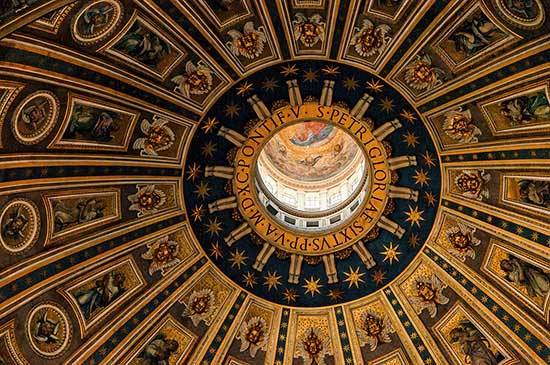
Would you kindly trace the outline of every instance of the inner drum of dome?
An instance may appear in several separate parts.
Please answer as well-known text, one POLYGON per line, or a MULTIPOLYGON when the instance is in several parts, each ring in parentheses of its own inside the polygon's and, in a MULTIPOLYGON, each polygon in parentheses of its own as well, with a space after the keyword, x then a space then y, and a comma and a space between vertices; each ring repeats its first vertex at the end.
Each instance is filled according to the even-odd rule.
MULTIPOLYGON (((298 74, 285 74, 281 72, 288 64, 271 66, 238 82, 220 98, 204 117, 192 140, 186 166, 200 169, 198 176, 186 178, 184 193, 193 231, 210 258, 226 275, 243 288, 267 300, 285 305, 314 307, 338 304, 360 298, 382 288, 372 277, 383 275, 386 284, 402 272, 422 248, 432 226, 439 201, 426 199, 426 194, 438 197, 440 192, 440 166, 436 158, 427 163, 422 156, 437 156, 430 133, 419 119, 412 120, 401 117, 403 111, 416 112, 401 94, 375 75, 346 65, 309 60, 306 67, 320 70, 337 67, 338 74, 320 72, 317 79, 309 80, 298 74), (355 77, 359 86, 352 89, 334 81, 343 77, 355 77), (361 285, 352 285, 345 273, 364 272, 360 279, 361 285), (430 178, 430 184, 422 184, 414 177, 420 172, 430 178), (406 133, 413 133, 422 143, 406 143, 406 133), (277 278, 276 285, 262 285, 266 277, 277 278), (275 87, 261 88, 265 80, 276 80, 275 87), (398 252, 390 263, 387 250, 398 252), (242 85, 253 84, 254 89, 243 92, 242 85), (312 282, 317 295, 307 294, 312 282), (383 103, 383 99, 395 101, 389 106, 383 103), (204 215, 192 215, 197 210, 205 211, 204 215), (369 89, 376 82, 381 88, 369 89), (422 219, 422 230, 417 220, 422 219), (294 294, 292 302, 287 296, 294 294)), ((292 62, 298 71, 303 63, 292 62)))

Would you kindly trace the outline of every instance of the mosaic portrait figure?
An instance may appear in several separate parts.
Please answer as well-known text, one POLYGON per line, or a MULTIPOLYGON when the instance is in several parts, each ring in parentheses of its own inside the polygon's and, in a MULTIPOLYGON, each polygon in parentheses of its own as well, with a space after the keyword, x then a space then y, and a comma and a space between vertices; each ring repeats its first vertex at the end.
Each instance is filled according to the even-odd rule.
POLYGON ((31 145, 43 140, 51 131, 54 127, 59 114, 59 101, 56 95, 49 91, 43 90, 39 90, 27 96, 24 100, 20 102, 12 118, 12 129, 14 136, 20 143, 31 145))
POLYGON ((450 35, 450 40, 454 42, 455 48, 456 51, 468 57, 473 55, 496 41, 503 34, 494 23, 493 23, 481 12, 473 16, 473 18, 464 22, 461 26, 450 35))
POLYGON ((505 279, 517 285, 518 286, 526 289, 528 295, 533 298, 545 298, 550 291, 550 273, 545 271, 513 256, 510 256, 506 259, 501 260, 500 267, 505 273, 505 279))
POLYGON ((110 23, 112 21, 114 10, 111 4, 107 3, 101 3, 87 9, 83 14, 81 19, 82 23, 82 33, 89 36, 93 35, 97 33, 101 33, 110 23))
POLYGON ((28 315, 26 322, 26 329, 29 342, 34 351, 42 357, 49 358, 55 358, 60 356, 66 349, 72 337, 72 327, 63 308, 51 302, 44 302, 33 309, 28 315))
POLYGON ((537 8, 533 0, 506 0, 506 4, 507 8, 515 14, 523 18, 529 19, 534 18, 537 14, 537 8))
POLYGON ((29 220, 23 211, 19 207, 12 211, 9 215, 7 221, 2 228, 2 233, 7 236, 13 239, 17 239, 24 238, 24 233, 23 233, 26 228, 28 224, 29 220))
POLYGON ((519 194, 520 200, 526 203, 533 204, 541 207, 550 208, 550 182, 548 181, 541 180, 523 179, 518 182, 519 194))
POLYGON ((114 137, 113 132, 117 131, 121 128, 118 123, 119 114, 115 112, 105 110, 82 104, 75 104, 70 118, 69 125, 64 137, 68 139, 89 140, 100 142, 110 142, 114 137))
POLYGON ((174 59, 178 56, 178 52, 172 49, 168 42, 152 31, 144 24, 138 20, 132 26, 129 30, 113 47, 116 50, 153 69, 161 71, 168 65, 172 63, 174 59))
POLYGON ((501 115, 507 119, 511 126, 533 123, 550 120, 550 105, 545 93, 542 91, 535 94, 528 95, 515 98, 499 103, 501 115))
POLYGON ((48 101, 41 98, 36 98, 35 100, 23 109, 22 119, 28 129, 32 131, 37 131, 46 121, 49 113, 48 108, 48 101))
POLYGON ((75 205, 70 205, 61 200, 55 201, 53 210, 54 214, 55 232, 59 231, 74 225, 85 223, 103 217, 106 206, 105 202, 103 200, 94 198, 90 198, 86 199, 79 199, 75 205))
POLYGON ((458 325, 450 331, 451 342, 455 343, 459 346, 461 354, 464 356, 464 361, 466 364, 477 365, 496 365, 505 358, 498 352, 493 352, 490 343, 480 331, 468 320, 463 320, 458 323, 458 325))
POLYGON ((25 199, 14 199, 2 207, 0 211, 0 247, 2 247, 11 253, 17 253, 23 251, 32 245, 37 241, 39 234, 41 222, 38 207, 32 201, 25 199))
POLYGON ((86 319, 90 319, 98 309, 106 307, 113 302, 125 292, 125 275, 116 271, 111 271, 95 281, 95 285, 88 289, 77 291, 74 295, 86 319))
POLYGON ((140 365, 170 365, 170 358, 178 349, 180 344, 177 340, 169 338, 162 332, 155 337, 152 341, 147 344, 141 353, 138 358, 140 365))

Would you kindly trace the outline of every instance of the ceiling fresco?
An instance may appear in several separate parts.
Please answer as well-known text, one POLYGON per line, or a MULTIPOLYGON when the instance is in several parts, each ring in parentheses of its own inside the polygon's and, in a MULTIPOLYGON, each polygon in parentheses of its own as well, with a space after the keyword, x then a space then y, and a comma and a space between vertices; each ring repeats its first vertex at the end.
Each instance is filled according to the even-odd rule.
POLYGON ((550 22, 550 4, 543 0, 100 0, 90 1, 0 0, 0 365, 114 365, 418 365, 541 365, 550 363, 550 22), (335 209, 299 211, 278 206, 265 191, 258 161, 268 162, 279 175, 306 191, 349 177, 362 162, 359 179, 335 209))

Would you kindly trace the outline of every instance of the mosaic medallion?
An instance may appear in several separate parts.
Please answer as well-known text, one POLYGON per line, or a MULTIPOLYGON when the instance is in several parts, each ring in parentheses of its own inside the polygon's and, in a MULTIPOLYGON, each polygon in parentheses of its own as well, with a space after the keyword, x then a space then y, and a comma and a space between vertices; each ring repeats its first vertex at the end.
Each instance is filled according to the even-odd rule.
POLYGON ((72 328, 66 312, 61 307, 54 303, 47 302, 34 307, 27 318, 26 325, 27 335, 32 348, 36 352, 41 356, 48 358, 52 358, 59 357, 68 346, 70 342, 72 334, 72 328))
POLYGON ((40 216, 38 208, 32 201, 25 199, 14 199, 6 204, 0 214, 0 224, 1 228, 0 243, 4 249, 11 253, 19 253, 32 246, 37 241, 40 231, 40 216))
POLYGON ((99 42, 105 39, 113 33, 115 29, 122 19, 123 9, 121 3, 116 0, 103 0, 99 1, 92 1, 88 3, 74 16, 72 26, 72 33, 73 37, 78 43, 85 44, 91 44, 99 42))
POLYGON ((21 144, 35 144, 47 137, 54 127, 57 121, 59 114, 59 101, 55 95, 48 91, 38 91, 26 97, 20 104, 15 111, 12 121, 12 130, 15 137, 21 144))
POLYGON ((497 8, 504 16, 507 21, 521 28, 538 28, 544 23, 545 15, 544 7, 540 0, 499 0, 497 3, 497 8))

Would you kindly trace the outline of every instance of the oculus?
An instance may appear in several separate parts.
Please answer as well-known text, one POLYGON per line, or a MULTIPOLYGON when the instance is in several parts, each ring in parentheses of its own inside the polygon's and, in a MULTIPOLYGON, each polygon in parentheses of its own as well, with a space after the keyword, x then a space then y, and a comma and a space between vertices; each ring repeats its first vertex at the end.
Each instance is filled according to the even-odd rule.
POLYGON ((356 140, 343 129, 335 125, 319 120, 313 120, 296 123, 280 130, 264 145, 256 163, 257 188, 263 199, 264 205, 269 208, 269 204, 275 205, 283 211, 278 217, 282 223, 298 229, 315 230, 331 226, 330 219, 337 216, 340 223, 354 212, 348 207, 366 197, 362 189, 368 178, 366 157, 356 140), (308 222, 320 222, 320 227, 308 226, 308 222), (297 220, 295 224, 289 224, 287 217, 297 220), (312 220, 300 219, 308 217, 317 218, 312 220))
MULTIPOLYGON (((349 246, 358 240, 362 233, 371 229, 382 215, 389 194, 386 186, 390 183, 391 175, 383 147, 368 129, 365 123, 343 110, 311 103, 296 107, 286 107, 279 110, 271 117, 256 125, 237 154, 234 163, 237 167, 234 182, 234 191, 236 191, 239 210, 258 235, 278 248, 288 251, 302 253, 314 252, 319 253, 333 252, 349 246), (268 173, 262 173, 261 160, 264 150, 263 145, 271 134, 275 141, 269 142, 264 160, 266 168, 272 163, 276 165, 271 171, 283 172, 278 177, 282 179, 287 172, 295 179, 283 187, 289 192, 293 184, 299 183, 313 185, 309 178, 323 181, 334 176, 339 180, 346 180, 348 173, 343 176, 337 175, 343 166, 359 166, 359 171, 364 170, 367 156, 373 183, 365 185, 365 192, 356 199, 347 200, 344 206, 335 211, 329 211, 332 216, 325 211, 313 216, 304 216, 305 209, 285 211, 290 203, 273 204, 269 198, 272 194, 254 186, 256 175, 273 176, 268 173), (273 162, 276 156, 284 159, 285 153, 270 147, 278 143, 281 148, 284 139, 289 141, 286 146, 296 149, 295 157, 302 155, 302 159, 294 157, 294 162, 291 152, 286 152, 286 156, 290 158, 290 163, 273 162), (330 227, 330 220, 339 216, 343 222, 337 225, 346 231, 345 237, 340 237, 330 232, 321 234, 318 228, 330 227), (284 220, 295 219, 300 227, 294 224, 294 230, 287 230, 281 227, 284 220), (315 164, 325 164, 323 157, 327 162, 323 172, 315 172, 315 164), (255 172, 254 165, 259 158, 261 167, 255 172), (290 125, 274 135, 272 133, 282 126, 290 125), (343 150, 346 144, 350 145, 348 153, 343 150), (306 123, 296 123, 304 119, 306 123), (353 134, 355 141, 347 133, 353 134), (343 161, 338 157, 342 153, 343 161), (348 210, 337 216, 344 209, 348 210), (317 119, 310 121, 312 116, 317 119)), ((354 188, 352 180, 349 189, 347 185, 335 184, 344 197, 353 197, 353 193, 358 191, 359 183, 354 188)), ((324 183, 326 191, 334 189, 332 185, 324 183)), ((296 201, 301 193, 306 194, 305 189, 296 192, 296 201)), ((348 172, 353 177, 355 168, 348 172)), ((276 191, 272 186, 271 192, 276 191)))

